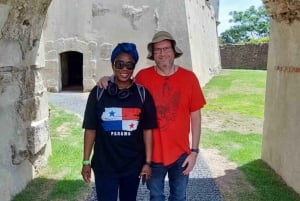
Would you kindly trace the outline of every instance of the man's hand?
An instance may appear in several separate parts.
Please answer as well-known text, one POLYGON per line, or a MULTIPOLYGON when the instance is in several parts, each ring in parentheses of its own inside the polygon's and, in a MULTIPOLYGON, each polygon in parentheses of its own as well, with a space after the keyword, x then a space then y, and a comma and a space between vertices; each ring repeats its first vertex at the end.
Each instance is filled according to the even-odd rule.
POLYGON ((188 175, 193 169, 196 163, 197 157, 197 153, 193 152, 191 152, 187 157, 182 165, 182 167, 186 167, 184 171, 183 172, 184 175, 188 175))
POLYGON ((97 86, 101 88, 107 89, 108 83, 109 79, 110 81, 110 76, 105 76, 101 77, 97 83, 97 86))

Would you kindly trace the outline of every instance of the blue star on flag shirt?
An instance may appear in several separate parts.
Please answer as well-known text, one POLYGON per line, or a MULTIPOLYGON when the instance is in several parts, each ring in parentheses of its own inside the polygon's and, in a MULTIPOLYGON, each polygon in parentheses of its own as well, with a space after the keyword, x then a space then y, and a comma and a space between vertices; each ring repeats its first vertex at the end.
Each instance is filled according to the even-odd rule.
POLYGON ((141 112, 140 108, 128 108, 112 107, 108 107, 110 108, 105 108, 105 110, 102 115, 101 118, 103 120, 102 125, 105 131, 132 131, 136 130, 139 122, 140 111, 141 112))

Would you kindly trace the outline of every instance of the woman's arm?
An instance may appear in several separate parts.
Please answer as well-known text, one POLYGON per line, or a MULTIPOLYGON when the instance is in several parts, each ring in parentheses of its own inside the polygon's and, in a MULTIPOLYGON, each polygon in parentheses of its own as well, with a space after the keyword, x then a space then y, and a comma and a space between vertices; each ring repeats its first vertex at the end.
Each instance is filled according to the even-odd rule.
POLYGON ((143 165, 140 175, 142 177, 144 174, 147 181, 150 178, 151 174, 151 166, 152 148, 152 129, 144 129, 143 131, 143 135, 145 147, 145 155, 146 155, 144 167, 143 165))
POLYGON ((94 145, 96 133, 96 130, 85 129, 84 136, 84 143, 83 160, 83 164, 81 173, 83 178, 85 182, 89 183, 91 178, 91 168, 90 159, 90 155, 92 151, 92 149, 94 145))

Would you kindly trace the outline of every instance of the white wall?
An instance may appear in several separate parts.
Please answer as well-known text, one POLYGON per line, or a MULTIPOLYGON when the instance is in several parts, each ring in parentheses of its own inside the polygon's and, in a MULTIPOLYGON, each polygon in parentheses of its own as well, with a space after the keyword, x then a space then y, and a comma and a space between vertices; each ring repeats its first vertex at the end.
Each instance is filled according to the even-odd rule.
POLYGON ((189 43, 191 55, 192 68, 200 80, 202 86, 204 86, 214 75, 218 74, 221 69, 220 57, 219 48, 215 15, 213 6, 206 2, 207 1, 198 0, 196 1, 186 1, 190 3, 186 3, 187 7, 186 7, 189 37, 189 43))
POLYGON ((110 59, 110 53, 117 43, 122 42, 131 42, 136 43, 140 56, 136 72, 141 68, 154 64, 151 60, 146 59, 148 53, 146 47, 147 43, 151 41, 153 34, 160 30, 165 30, 170 32, 175 38, 179 47, 184 51, 183 56, 177 59, 176 63, 195 71, 203 85, 209 81, 211 77, 219 71, 220 65, 219 51, 216 32, 216 25, 213 8, 208 6, 201 0, 186 1, 178 0, 167 1, 151 0, 129 1, 121 0, 117 1, 105 0, 89 0, 85 1, 75 0, 70 0, 64 1, 54 0, 49 9, 46 22, 44 26, 44 32, 46 65, 46 69, 53 68, 55 72, 47 72, 48 75, 53 74, 51 83, 59 83, 60 76, 57 72, 60 67, 58 56, 62 51, 80 51, 86 49, 79 44, 68 45, 65 41, 73 39, 87 44, 93 41, 94 45, 92 52, 83 52, 84 61, 87 74, 83 75, 91 79, 88 81, 88 88, 92 88, 100 76, 112 74, 110 59))
POLYGON ((286 183, 300 193, 300 137, 300 95, 299 91, 300 87, 300 36, 300 21, 295 21, 290 24, 284 22, 280 22, 272 20, 269 47, 267 74, 267 82, 265 108, 265 116, 263 136, 262 159, 268 163, 285 181, 286 183))

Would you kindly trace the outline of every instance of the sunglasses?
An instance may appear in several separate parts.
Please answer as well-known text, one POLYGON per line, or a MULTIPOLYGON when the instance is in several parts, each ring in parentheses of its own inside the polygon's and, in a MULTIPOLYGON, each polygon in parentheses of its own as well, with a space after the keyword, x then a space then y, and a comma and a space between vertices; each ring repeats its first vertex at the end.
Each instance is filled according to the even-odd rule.
POLYGON ((114 67, 117 69, 123 69, 125 67, 129 70, 133 70, 135 67, 135 63, 131 62, 125 62, 120 60, 116 60, 114 63, 114 67))

